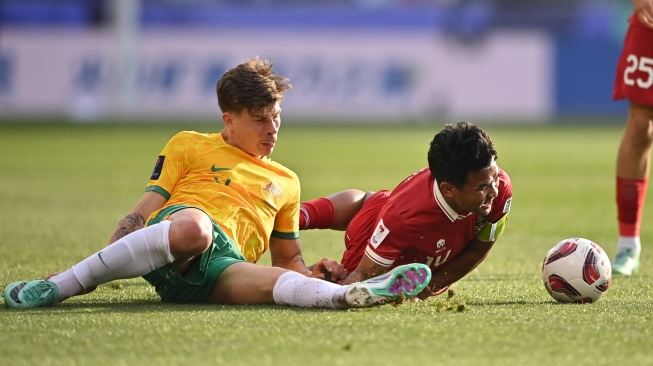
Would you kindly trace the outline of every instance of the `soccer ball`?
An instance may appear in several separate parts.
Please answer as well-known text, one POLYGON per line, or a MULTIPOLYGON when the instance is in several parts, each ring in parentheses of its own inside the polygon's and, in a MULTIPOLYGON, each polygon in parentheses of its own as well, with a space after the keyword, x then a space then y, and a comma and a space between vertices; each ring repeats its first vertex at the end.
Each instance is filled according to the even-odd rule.
POLYGON ((581 238, 570 238, 561 241, 554 246, 545 257, 542 266, 542 278, 546 289, 555 300, 565 303, 581 303, 596 302, 608 290, 611 280, 611 264, 609 258, 603 249, 597 244, 587 239, 581 238))

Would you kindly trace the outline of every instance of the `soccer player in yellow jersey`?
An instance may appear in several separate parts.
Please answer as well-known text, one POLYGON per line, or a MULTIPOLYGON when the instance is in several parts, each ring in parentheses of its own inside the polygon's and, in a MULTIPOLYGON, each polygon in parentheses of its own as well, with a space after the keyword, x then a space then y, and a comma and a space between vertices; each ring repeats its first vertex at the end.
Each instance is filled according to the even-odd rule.
POLYGON ((291 87, 287 79, 276 74, 270 62, 257 57, 226 71, 217 84, 217 95, 224 125, 221 133, 207 134, 180 132, 169 141, 160 153, 144 195, 113 232, 108 246, 61 273, 43 280, 17 281, 8 285, 3 292, 6 308, 31 308, 56 304, 72 296, 92 291, 97 285, 118 279, 142 277, 152 284, 164 302, 183 303, 256 304, 274 303, 305 307, 345 308, 372 306, 400 298, 415 296, 425 288, 431 277, 429 267, 419 264, 405 265, 383 275, 366 281, 344 286, 335 283, 346 275, 341 264, 325 259, 308 268, 302 259, 299 238, 300 184, 295 173, 268 158, 276 145, 280 124, 280 105, 285 91, 291 87), (273 266, 255 265, 263 253, 269 249, 273 266))

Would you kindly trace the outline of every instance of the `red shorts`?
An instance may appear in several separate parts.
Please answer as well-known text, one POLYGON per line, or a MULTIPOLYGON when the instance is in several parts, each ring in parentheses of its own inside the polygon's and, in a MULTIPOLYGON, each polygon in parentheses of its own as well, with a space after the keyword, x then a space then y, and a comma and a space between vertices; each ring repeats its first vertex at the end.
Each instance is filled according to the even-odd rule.
POLYGON ((371 196, 367 198, 359 212, 353 217, 348 226, 345 233, 345 244, 346 248, 341 262, 350 273, 355 270, 360 262, 379 218, 380 212, 391 192, 386 190, 382 190, 375 193, 371 196))
POLYGON ((617 70, 613 92, 613 99, 620 100, 625 98, 633 102, 646 105, 653 106, 653 30, 642 25, 635 14, 629 20, 630 25, 626 35, 622 52, 617 65, 617 70))

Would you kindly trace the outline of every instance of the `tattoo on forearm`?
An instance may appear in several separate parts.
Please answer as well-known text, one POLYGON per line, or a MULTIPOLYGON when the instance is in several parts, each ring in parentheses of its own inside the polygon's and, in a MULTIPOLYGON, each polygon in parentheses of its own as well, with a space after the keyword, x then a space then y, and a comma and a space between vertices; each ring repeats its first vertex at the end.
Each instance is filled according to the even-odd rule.
POLYGON ((144 227, 144 219, 141 215, 137 214, 129 214, 121 220, 115 233, 115 240, 119 239, 135 231, 144 227))

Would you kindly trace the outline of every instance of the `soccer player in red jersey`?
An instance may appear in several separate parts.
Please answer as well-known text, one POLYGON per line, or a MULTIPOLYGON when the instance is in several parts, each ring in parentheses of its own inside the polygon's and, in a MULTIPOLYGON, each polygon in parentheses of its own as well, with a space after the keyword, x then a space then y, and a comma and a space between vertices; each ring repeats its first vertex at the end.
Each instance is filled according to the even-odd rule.
POLYGON ((504 230, 512 199, 512 186, 509 176, 496 163, 497 153, 489 135, 479 127, 467 122, 446 125, 431 141, 428 156, 428 166, 406 178, 393 191, 365 192, 353 189, 302 203, 300 211, 300 229, 328 229, 345 230, 345 251, 341 262, 349 272, 343 283, 351 283, 377 276, 397 266, 409 263, 423 263, 431 268, 432 278, 427 290, 420 294, 420 299, 439 293, 466 275, 482 262, 504 230))
POLYGON ((653 140, 653 0, 633 0, 634 13, 629 20, 629 28, 625 38, 623 50, 618 63, 613 94, 615 100, 628 99, 630 104, 625 128, 618 152, 616 166, 616 196, 619 236, 616 256, 612 262, 613 274, 631 275, 638 268, 641 249, 640 230, 650 168, 650 159, 653 140))

